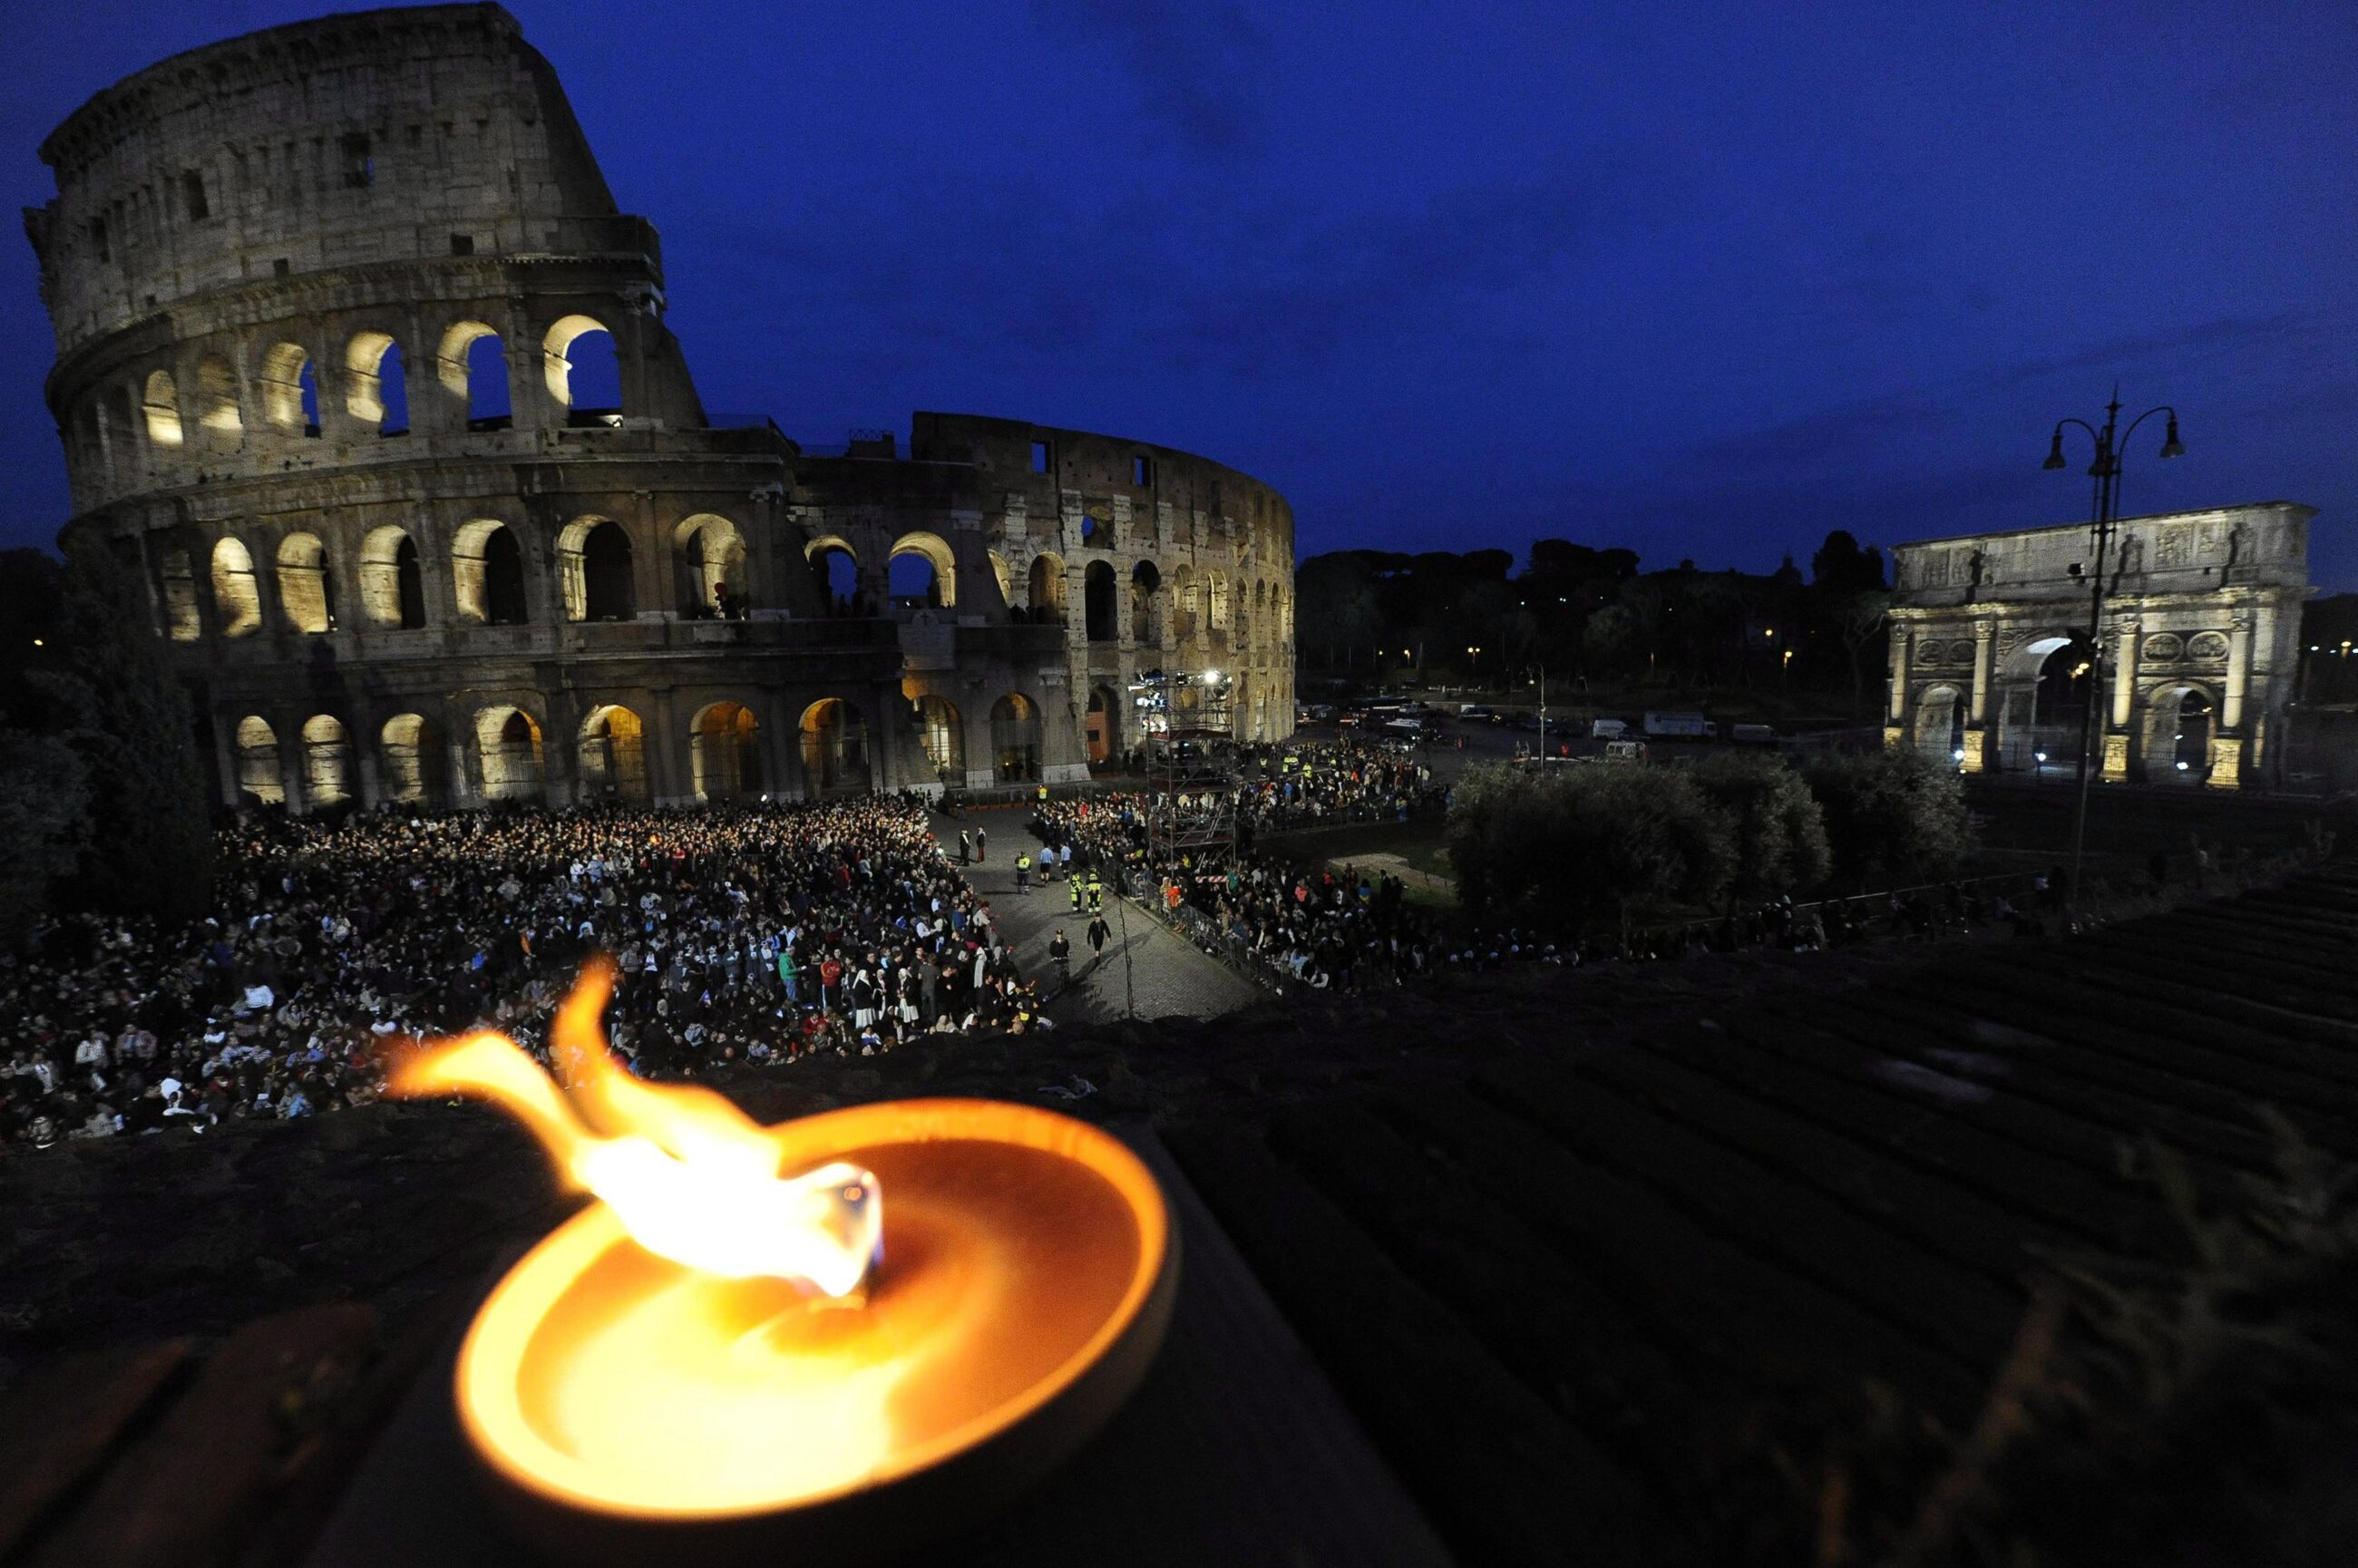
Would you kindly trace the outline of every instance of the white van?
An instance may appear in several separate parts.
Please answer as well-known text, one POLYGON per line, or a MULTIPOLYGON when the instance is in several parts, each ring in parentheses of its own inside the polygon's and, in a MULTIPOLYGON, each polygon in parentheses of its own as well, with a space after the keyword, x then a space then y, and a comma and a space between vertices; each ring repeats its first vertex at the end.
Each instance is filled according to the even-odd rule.
POLYGON ((1591 738, 1609 741, 1619 740, 1627 736, 1628 730, 1628 721, 1618 719, 1599 718, 1592 720, 1590 727, 1591 738))

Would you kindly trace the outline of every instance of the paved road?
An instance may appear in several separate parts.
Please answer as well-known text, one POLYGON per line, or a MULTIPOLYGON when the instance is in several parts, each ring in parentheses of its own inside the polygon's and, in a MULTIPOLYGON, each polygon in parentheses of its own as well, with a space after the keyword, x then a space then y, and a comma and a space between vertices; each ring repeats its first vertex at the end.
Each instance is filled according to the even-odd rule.
POLYGON ((1073 985, 1048 1001, 1046 1013, 1057 1022, 1098 1022, 1131 1015, 1148 1019, 1176 1014, 1209 1019, 1262 1000, 1268 993, 1136 908, 1109 896, 1105 915, 1114 933, 1101 958, 1093 960, 1084 939, 1088 917, 1071 915, 1067 886, 1061 882, 1019 894, 1014 889, 1013 857, 1020 849, 1036 854, 1038 843, 1024 827, 1024 814, 1011 810, 971 812, 956 820, 935 813, 930 824, 955 860, 958 831, 979 825, 989 835, 988 860, 960 869, 987 902, 1022 972, 1055 983, 1047 949, 1053 932, 1061 925, 1074 946, 1073 985))

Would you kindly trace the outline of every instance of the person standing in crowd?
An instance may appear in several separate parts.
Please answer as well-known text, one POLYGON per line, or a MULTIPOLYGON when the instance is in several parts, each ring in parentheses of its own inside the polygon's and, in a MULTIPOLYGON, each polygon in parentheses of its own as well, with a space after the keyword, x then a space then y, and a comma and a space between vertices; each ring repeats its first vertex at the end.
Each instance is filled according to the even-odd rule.
POLYGON ((971 839, 968 829, 961 828, 958 837, 958 862, 962 865, 970 863, 971 839))
POLYGON ((1037 857, 1039 880, 1044 886, 1052 882, 1055 877, 1055 860, 1054 850, 1050 846, 1044 844, 1037 857))
POLYGON ((983 863, 987 859, 987 831, 979 826, 975 831, 975 856, 977 863, 983 863))
POLYGON ((1076 918, 1084 912, 1085 888, 1080 879, 1067 876, 1067 885, 1071 913, 1076 918))

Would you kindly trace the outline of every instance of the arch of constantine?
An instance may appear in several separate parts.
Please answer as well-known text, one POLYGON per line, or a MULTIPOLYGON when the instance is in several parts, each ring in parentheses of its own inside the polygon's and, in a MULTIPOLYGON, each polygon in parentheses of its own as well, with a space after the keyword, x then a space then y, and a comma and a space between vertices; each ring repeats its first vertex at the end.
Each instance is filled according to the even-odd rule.
MULTIPOLYGON (((2306 529, 2315 509, 2288 502, 2122 519, 2107 567, 2098 753, 2104 780, 2194 784, 2227 790, 2271 777, 2280 764, 2286 710, 2297 673, 2300 605, 2309 593, 2306 529)), ((2093 664, 2088 645, 2092 527, 2076 524, 1919 542, 1895 546, 1885 741, 1890 746, 1912 745, 1969 771, 2024 771, 2077 759, 2093 664)))
POLYGON ((1240 736, 1278 740, 1293 730, 1293 514, 1276 491, 1215 461, 1134 440, 974 416, 917 413, 909 436, 869 431, 829 451, 798 446, 766 420, 708 417, 670 328, 660 242, 648 221, 619 211, 552 70, 495 4, 362 11, 268 29, 170 58, 95 94, 42 144, 58 194, 26 217, 58 346, 46 393, 64 440, 75 513, 60 535, 70 553, 106 552, 136 576, 201 719, 222 798, 287 806, 699 799, 1067 781, 1134 743, 1129 687, 1145 669, 1219 669, 1234 678, 1240 736))

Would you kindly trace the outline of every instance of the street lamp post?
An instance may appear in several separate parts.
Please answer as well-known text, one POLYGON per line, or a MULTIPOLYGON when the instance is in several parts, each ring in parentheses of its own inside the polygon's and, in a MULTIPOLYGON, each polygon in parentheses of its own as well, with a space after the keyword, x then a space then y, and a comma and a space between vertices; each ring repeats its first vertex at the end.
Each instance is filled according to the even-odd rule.
POLYGON ((2174 406, 2160 405, 2136 416, 2125 431, 2116 429, 2120 407, 2116 388, 2101 431, 2078 418, 2067 418, 2057 423, 2044 469, 2056 471, 2067 466, 2062 450, 2065 426, 2076 426, 2091 436, 2096 454, 2088 472, 2095 481, 2092 526, 2094 547, 2094 570, 2090 576, 2091 591, 2089 684, 2077 774, 2067 906, 2076 907, 2081 888, 2085 825, 2092 777, 2092 752, 2102 731, 2098 721, 2105 693, 2105 661, 2103 622, 2107 552, 2118 513, 2123 447, 2137 427, 2157 413, 2167 416, 2166 437, 2158 456, 2166 460, 2184 455, 2174 406))

